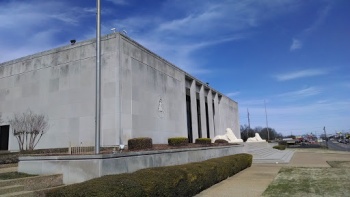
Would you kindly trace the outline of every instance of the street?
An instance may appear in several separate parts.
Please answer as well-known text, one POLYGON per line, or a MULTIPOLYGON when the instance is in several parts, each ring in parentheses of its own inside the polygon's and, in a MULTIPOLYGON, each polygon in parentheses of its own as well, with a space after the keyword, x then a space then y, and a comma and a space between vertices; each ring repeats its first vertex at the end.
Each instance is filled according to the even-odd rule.
MULTIPOLYGON (((328 149, 333 150, 346 151, 350 151, 350 144, 345 144, 339 143, 335 141, 331 140, 329 140, 328 143, 328 149)), ((326 142, 323 142, 324 146, 326 142)))

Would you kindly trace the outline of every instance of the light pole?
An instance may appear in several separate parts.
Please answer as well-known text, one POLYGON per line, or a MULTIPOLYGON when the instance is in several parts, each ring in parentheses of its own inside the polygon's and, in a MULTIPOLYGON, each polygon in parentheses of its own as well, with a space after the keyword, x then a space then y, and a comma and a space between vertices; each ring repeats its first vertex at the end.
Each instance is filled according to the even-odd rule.
POLYGON ((247 135, 247 140, 249 138, 250 124, 250 116, 248 108, 247 107, 248 119, 248 129, 246 133, 247 135))
POLYGON ((100 127, 101 119, 101 68, 101 61, 100 63, 101 55, 101 22, 100 24, 101 17, 100 19, 101 13, 101 5, 100 0, 96 0, 97 13, 96 20, 96 84, 95 113, 95 154, 99 154, 100 152, 100 131, 101 125, 100 127))
POLYGON ((268 121, 267 116, 266 103, 264 99, 265 112, 266 118, 267 133, 268 135, 267 141, 269 141, 269 134, 268 121))
POLYGON ((323 129, 324 130, 326 142, 326 146, 328 150, 328 141, 326 132, 325 125, 323 129))

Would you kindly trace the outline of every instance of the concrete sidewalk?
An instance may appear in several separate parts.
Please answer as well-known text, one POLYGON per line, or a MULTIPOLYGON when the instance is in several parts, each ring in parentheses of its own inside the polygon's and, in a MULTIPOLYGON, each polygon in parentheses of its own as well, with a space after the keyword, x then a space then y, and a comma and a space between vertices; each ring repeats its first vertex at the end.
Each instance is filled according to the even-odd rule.
POLYGON ((265 191, 268 186, 273 180, 278 173, 279 170, 283 167, 291 166, 294 167, 330 167, 326 161, 334 161, 338 160, 345 161, 350 161, 350 153, 348 152, 332 151, 316 149, 297 149, 294 154, 291 160, 288 164, 260 164, 254 163, 250 168, 246 169, 231 177, 207 189, 196 195, 196 197, 214 197, 212 196, 229 197, 237 196, 242 197, 256 197, 260 196, 265 191))

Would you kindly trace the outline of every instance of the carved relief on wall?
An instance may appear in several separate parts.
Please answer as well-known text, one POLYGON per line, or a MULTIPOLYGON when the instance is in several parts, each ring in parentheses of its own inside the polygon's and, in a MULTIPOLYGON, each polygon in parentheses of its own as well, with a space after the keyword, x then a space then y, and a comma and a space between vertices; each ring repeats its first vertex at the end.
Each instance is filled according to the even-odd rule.
POLYGON ((158 102, 158 117, 160 118, 164 118, 164 112, 165 114, 164 109, 164 100, 160 95, 158 102))

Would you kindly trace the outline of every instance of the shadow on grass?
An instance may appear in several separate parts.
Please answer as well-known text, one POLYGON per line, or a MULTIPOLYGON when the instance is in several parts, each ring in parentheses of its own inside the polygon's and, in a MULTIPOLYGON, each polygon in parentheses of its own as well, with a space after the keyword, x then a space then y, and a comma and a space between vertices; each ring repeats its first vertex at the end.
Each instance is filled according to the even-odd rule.
POLYGON ((0 180, 4 180, 15 179, 29 177, 36 176, 38 175, 32 175, 24 173, 16 172, 8 172, 4 173, 1 173, 0 176, 0 180))

